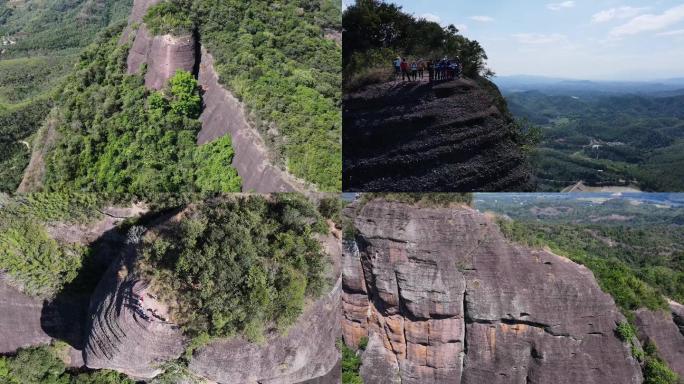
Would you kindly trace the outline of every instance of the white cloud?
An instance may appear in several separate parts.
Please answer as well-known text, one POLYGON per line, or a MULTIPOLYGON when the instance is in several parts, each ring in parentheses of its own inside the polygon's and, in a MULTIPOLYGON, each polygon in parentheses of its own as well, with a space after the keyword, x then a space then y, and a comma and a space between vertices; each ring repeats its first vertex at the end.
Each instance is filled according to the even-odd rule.
POLYGON ((512 37, 516 38, 519 43, 524 44, 530 44, 535 45, 557 43, 566 40, 567 37, 565 35, 556 33, 552 34, 545 34, 523 33, 515 34, 512 37))
POLYGON ((439 23, 441 22, 441 18, 439 16, 429 13, 424 13, 419 17, 428 21, 439 23))
POLYGON ((655 35, 660 36, 669 36, 684 35, 684 29, 679 29, 681 30, 675 30, 658 33, 655 35))
POLYGON ((594 23, 601 23, 608 22, 615 19, 625 19, 634 17, 645 11, 649 9, 649 7, 637 7, 623 6, 621 7, 613 8, 601 11, 593 15, 592 19, 594 23))
POLYGON ((564 2, 556 3, 550 3, 546 5, 547 8, 553 11, 558 11, 563 9, 572 8, 575 6, 575 1, 562 1, 564 2))
POLYGON ((493 22, 494 20, 492 17, 488 16, 473 16, 469 18, 474 21, 483 22, 493 22))
POLYGON ((656 31, 664 29, 684 19, 684 5, 680 5, 669 9, 660 15, 647 14, 636 17, 624 24, 613 29, 610 34, 617 37, 628 35, 633 35, 649 31, 656 31))
POLYGON ((462 33, 468 31, 468 26, 464 24, 456 24, 455 27, 462 33))

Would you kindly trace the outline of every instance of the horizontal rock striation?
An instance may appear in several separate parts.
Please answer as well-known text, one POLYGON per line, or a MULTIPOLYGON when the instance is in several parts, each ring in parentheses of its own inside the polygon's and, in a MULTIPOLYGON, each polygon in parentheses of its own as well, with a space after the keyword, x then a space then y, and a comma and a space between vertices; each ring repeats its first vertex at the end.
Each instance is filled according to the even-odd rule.
POLYGON ((134 273, 129 272, 131 263, 129 249, 128 262, 115 263, 106 274, 93 295, 90 308, 91 318, 88 337, 84 352, 85 364, 92 369, 107 369, 116 370, 135 378, 144 379, 152 378, 161 373, 160 366, 166 362, 178 358, 184 350, 185 340, 177 326, 154 318, 141 307, 136 297, 145 296, 146 284, 136 278, 134 273), (140 314, 145 314, 147 318, 140 314))
POLYGON ((637 326, 639 339, 644 343, 651 342, 655 344, 658 350, 659 355, 668 365, 671 369, 677 373, 680 377, 684 377, 684 306, 675 302, 671 301, 669 311, 652 311, 645 309, 640 309, 635 312, 636 317, 635 322, 637 326))
POLYGON ((259 193, 303 191, 307 189, 304 183, 297 180, 290 174, 274 165, 261 134, 247 122, 244 105, 228 91, 221 86, 218 75, 215 71, 213 58, 206 49, 202 47, 198 80, 204 92, 203 99, 204 109, 200 119, 202 123, 202 128, 198 135, 197 142, 201 145, 215 140, 226 135, 231 136, 234 153, 233 165, 242 179, 242 188, 244 192, 253 191, 259 193))
POLYGON ((419 208, 405 204, 374 200, 364 205, 353 218, 358 234, 345 247, 343 297, 344 309, 343 332, 345 342, 354 345, 366 333, 370 341, 363 355, 362 375, 366 383, 602 383, 642 383, 640 365, 631 355, 629 346, 615 337, 614 328, 624 319, 610 296, 602 292, 589 270, 557 255, 512 244, 506 240, 490 219, 469 208, 419 208), (364 309, 364 291, 368 305, 364 309))
POLYGON ((345 96, 343 108, 343 180, 345 191, 394 191, 398 192, 437 191, 521 191, 533 189, 530 169, 519 146, 515 143, 511 127, 513 121, 498 90, 486 80, 480 84, 468 78, 432 85, 426 82, 408 83, 394 82, 370 86, 345 96))

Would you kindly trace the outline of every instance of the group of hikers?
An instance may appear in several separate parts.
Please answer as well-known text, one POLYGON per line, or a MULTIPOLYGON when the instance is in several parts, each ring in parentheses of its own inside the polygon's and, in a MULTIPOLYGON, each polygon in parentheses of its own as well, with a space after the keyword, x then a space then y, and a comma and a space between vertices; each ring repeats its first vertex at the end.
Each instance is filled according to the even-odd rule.
POLYGON ((394 61, 395 77, 397 80, 400 74, 403 81, 415 81, 424 79, 426 74, 430 82, 444 80, 452 80, 461 76, 462 70, 462 64, 459 58, 451 59, 445 58, 438 60, 414 60, 409 63, 406 58, 398 57, 394 61))
MULTIPOLYGON (((136 313, 140 317, 149 322, 153 321, 152 319, 146 312, 143 304, 144 298, 142 295, 138 295, 134 293, 133 296, 133 308, 136 313)), ((165 318, 158 314, 156 309, 151 309, 147 308, 147 310, 151 316, 162 322, 166 322, 165 318)), ((152 298, 156 298, 149 294, 148 294, 152 298)))

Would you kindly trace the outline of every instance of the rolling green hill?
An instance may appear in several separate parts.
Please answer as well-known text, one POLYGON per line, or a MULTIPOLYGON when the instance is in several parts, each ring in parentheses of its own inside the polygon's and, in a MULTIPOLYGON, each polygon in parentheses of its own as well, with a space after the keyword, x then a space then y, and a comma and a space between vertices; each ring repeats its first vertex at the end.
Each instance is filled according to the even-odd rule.
POLYGON ((29 0, 16 1, 0 0, 0 191, 14 191, 21 180, 23 170, 28 163, 30 154, 29 137, 37 131, 51 108, 53 92, 57 89, 76 61, 81 50, 92 41, 96 34, 108 25, 126 19, 133 0, 47 0, 43 1, 29 0))
POLYGON ((533 165, 543 190, 559 190, 570 184, 582 180, 588 184, 597 186, 633 184, 646 191, 684 191, 684 96, 656 97, 645 95, 621 95, 609 96, 593 93, 582 93, 577 96, 549 95, 536 91, 510 93, 506 97, 511 111, 516 117, 528 119, 532 123, 542 127, 544 137, 539 149, 533 158, 533 165))

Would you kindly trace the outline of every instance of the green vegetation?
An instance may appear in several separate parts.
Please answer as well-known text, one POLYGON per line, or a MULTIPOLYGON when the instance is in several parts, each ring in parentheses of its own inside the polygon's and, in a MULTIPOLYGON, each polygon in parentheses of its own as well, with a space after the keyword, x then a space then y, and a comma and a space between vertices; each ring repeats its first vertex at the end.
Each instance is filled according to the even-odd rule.
POLYGON ((179 36, 191 33, 193 30, 193 22, 183 7, 179 3, 170 1, 164 1, 150 8, 144 18, 146 25, 152 34, 156 35, 171 34, 179 36))
POLYGON ((657 348, 654 344, 649 342, 644 346, 645 358, 645 362, 643 368, 644 380, 644 384, 680 384, 679 378, 677 374, 671 370, 663 360, 659 358, 657 348))
POLYGON ((477 41, 470 40, 459 34, 458 29, 452 25, 444 28, 437 23, 414 17, 402 11, 400 6, 376 0, 357 0, 355 4, 347 8, 343 15, 343 70, 346 89, 353 89, 372 82, 387 80, 391 74, 393 61, 397 56, 427 59, 458 56, 462 61, 464 74, 472 78, 494 75, 486 67, 487 54, 477 41))
POLYGON ((360 367, 362 363, 360 355, 353 349, 345 345, 343 341, 339 340, 338 343, 338 348, 341 352, 342 356, 342 384, 363 384, 363 381, 359 373, 360 367))
POLYGON ((64 346, 54 345, 21 349, 14 356, 6 357, 0 357, 0 381, 4 384, 132 384, 136 382, 116 372, 105 370, 95 372, 77 373, 68 372, 62 357, 64 353, 64 346))
POLYGON ((125 18, 132 2, 128 0, 87 1, 83 0, 47 0, 43 1, 0 1, 0 35, 15 43, 0 47, 0 62, 0 191, 13 191, 18 187, 24 170, 29 163, 31 138, 42 124, 52 104, 52 96, 74 64, 82 47, 86 46, 102 28, 125 18))
POLYGON ((241 0, 202 0, 193 2, 194 19, 203 41, 214 57, 221 81, 245 103, 253 115, 254 121, 269 145, 282 155, 282 159, 293 174, 317 185, 321 191, 341 191, 341 70, 340 66, 341 48, 336 42, 325 37, 328 28, 340 31, 340 2, 333 0, 314 1, 304 0, 271 1, 259 0, 246 2, 241 0))
POLYGON ((684 191, 684 158, 682 150, 684 146, 684 96, 664 97, 654 97, 646 95, 629 95, 607 96, 591 93, 583 94, 579 97, 549 95, 535 91, 510 94, 506 96, 512 113, 517 117, 529 119, 532 123, 542 127, 543 137, 539 151, 533 156, 533 164, 542 189, 558 191, 579 180, 596 186, 633 184, 646 191, 684 191))
POLYGON ((130 193, 142 196, 149 196, 164 192, 173 193, 201 191, 224 192, 238 192, 241 182, 231 165, 233 154, 229 139, 221 139, 200 147, 195 144, 195 137, 200 128, 199 115, 201 104, 197 82, 190 73, 179 71, 169 80, 169 87, 162 92, 148 92, 144 86, 142 76, 125 74, 125 70, 128 48, 117 43, 120 27, 109 30, 82 54, 75 73, 69 76, 57 106, 60 113, 55 124, 59 135, 55 147, 46 160, 45 188, 49 191, 88 191, 114 193, 130 193))
POLYGON ((142 246, 139 269, 154 282, 155 290, 166 302, 178 304, 171 310, 173 319, 200 345, 210 337, 229 336, 242 332, 252 341, 261 341, 265 331, 274 327, 284 332, 300 315, 307 297, 317 297, 324 285, 324 255, 313 233, 325 233, 327 229, 321 216, 310 202, 300 195, 280 194, 271 197, 257 196, 236 196, 217 199, 195 205, 181 222, 170 226, 147 238, 142 246))
POLYGON ((467 193, 463 194, 457 193, 365 193, 361 195, 361 206, 368 202, 378 198, 388 201, 393 201, 405 203, 422 207, 448 207, 462 205, 472 205, 473 199, 473 193, 467 193))
MULTIPOLYGON (((659 230, 651 231, 621 227, 609 228, 576 226, 569 224, 545 224, 529 222, 525 223, 501 220, 499 225, 503 233, 512 240, 536 247, 548 246, 551 250, 589 268, 594 274, 603 290, 612 295, 618 306, 624 310, 633 310, 644 307, 651 309, 666 309, 665 295, 679 301, 684 300, 684 287, 681 283, 684 279, 684 266, 677 251, 655 257, 653 248, 647 249, 642 242, 647 239, 654 244, 660 241, 681 241, 680 246, 684 245, 684 231, 680 230, 673 236, 659 230), (668 280, 652 279, 653 271, 667 271, 675 277, 674 281, 668 280), (608 239, 616 242, 618 246, 607 246, 608 239)), ((661 242, 660 249, 667 249, 661 242)))
POLYGON ((59 291, 67 284, 74 281, 88 252, 87 248, 72 244, 59 243, 48 235, 42 223, 59 220, 85 222, 99 216, 98 204, 93 196, 81 196, 58 194, 36 194, 4 201, 0 213, 0 270, 4 271, 30 295, 45 297, 50 297, 59 291))

